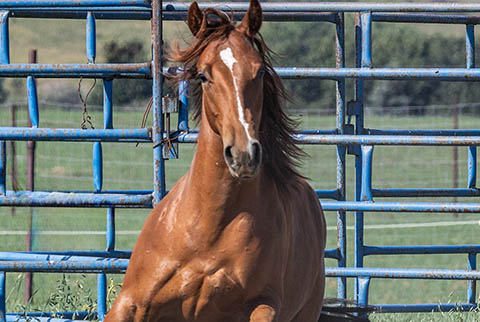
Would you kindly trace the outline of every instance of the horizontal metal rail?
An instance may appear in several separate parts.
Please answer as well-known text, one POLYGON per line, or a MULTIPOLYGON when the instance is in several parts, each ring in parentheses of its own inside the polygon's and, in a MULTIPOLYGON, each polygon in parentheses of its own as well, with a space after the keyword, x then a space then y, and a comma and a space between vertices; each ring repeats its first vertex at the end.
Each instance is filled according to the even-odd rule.
POLYGON ((476 254, 480 253, 480 245, 414 245, 412 246, 364 246, 363 251, 364 255, 394 255, 407 254, 411 255, 420 254, 422 255, 427 254, 476 254))
POLYGON ((112 6, 116 7, 131 6, 137 6, 150 7, 150 0, 2 0, 0 8, 7 8, 30 7, 74 7, 78 8, 85 7, 99 7, 112 6))
POLYGON ((467 312, 472 310, 478 308, 478 304, 468 303, 448 303, 444 304, 434 303, 429 304, 377 304, 369 305, 375 312, 382 313, 390 313, 413 312, 427 312, 443 312, 460 311, 467 312))
POLYGON ((82 320, 77 320, 57 318, 45 317, 26 317, 15 315, 13 315, 7 314, 6 318, 6 322, 29 322, 33 321, 38 322, 77 322, 81 321, 84 322, 92 322, 94 321, 82 320))
POLYGON ((92 259, 98 260, 106 258, 119 258, 128 259, 131 255, 131 251, 103 251, 89 250, 87 251, 74 251, 52 252, 0 252, 0 260, 7 260, 11 261, 16 260, 27 261, 36 260, 34 261, 45 260, 69 260, 80 257, 86 260, 92 259))
POLYGON ((63 129, 58 128, 54 129, 50 128, 33 128, 11 127, 0 127, 0 140, 35 141, 94 141, 117 142, 152 142, 152 134, 150 128, 130 129, 63 129))
POLYGON ((0 194, 0 206, 38 207, 108 207, 112 206, 119 207, 131 207, 152 208, 152 195, 109 194, 85 193, 72 193, 29 191, 7 191, 6 195, 0 194))
POLYGON ((275 69, 282 78, 289 79, 302 79, 313 78, 339 80, 343 78, 356 78, 386 80, 433 80, 456 81, 472 81, 480 79, 480 69, 474 68, 469 69, 465 68, 337 68, 326 68, 322 67, 318 68, 286 67, 277 67, 275 69))
MULTIPOLYGON (((474 3, 402 3, 363 3, 355 2, 351 3, 345 2, 288 2, 268 3, 262 3, 262 10, 265 12, 272 11, 283 12, 294 11, 311 12, 320 11, 343 12, 359 12, 363 11, 382 12, 475 12, 480 11, 480 4, 474 3)), ((205 2, 199 4, 201 8, 214 7, 227 12, 231 10, 238 11, 247 11, 249 4, 248 2, 239 3, 235 2, 205 2)), ((163 11, 187 11, 190 3, 172 2, 163 2, 163 11)))
MULTIPOLYGON (((321 11, 342 12, 358 12, 362 11, 383 12, 475 12, 480 11, 480 4, 472 3, 382 3, 360 3, 356 2, 352 3, 338 2, 313 3, 309 2, 279 2, 277 3, 263 3, 262 8, 264 12, 274 11, 277 12, 317 12, 321 11)), ((22 1, 16 0, 3 0, 1 4, 0 8, 9 8, 30 7, 34 8, 51 7, 74 7, 80 9, 83 7, 94 7, 98 9, 102 7, 118 7, 131 6, 146 7, 150 8, 150 1, 146 0, 61 0, 57 1, 45 0, 26 0, 22 1)), ((200 4, 200 8, 210 7, 214 7, 227 12, 231 10, 238 11, 247 11, 249 4, 248 2, 205 2, 200 4)), ((190 3, 174 2, 163 2, 163 11, 187 12, 190 3)))
POLYGON ((394 13, 376 13, 372 14, 372 21, 383 22, 389 22, 412 23, 428 23, 451 24, 480 24, 480 16, 460 15, 450 15, 428 14, 416 14, 394 13))
POLYGON ((474 129, 370 129, 366 128, 364 133, 370 135, 391 135, 400 136, 404 135, 439 136, 480 136, 480 130, 474 129))
POLYGON ((416 189, 372 189, 372 196, 375 197, 469 197, 480 196, 480 189, 476 188, 420 188, 416 189))
POLYGON ((364 267, 360 268, 350 267, 326 267, 325 269, 327 277, 345 277, 349 278, 362 277, 376 278, 395 279, 426 279, 449 280, 480 280, 480 271, 456 270, 430 269, 398 268, 372 268, 364 267))
POLYGON ((321 204, 324 211, 352 211, 375 212, 412 212, 445 213, 480 213, 480 203, 443 203, 421 202, 374 202, 344 201, 322 201, 321 204))
MULTIPOLYGON (((434 79, 448 81, 471 81, 480 80, 480 69, 472 68, 366 68, 315 68, 277 67, 275 69, 282 78, 289 79, 303 79, 312 78, 338 80, 344 78, 384 79, 385 80, 425 80, 434 79)), ((151 72, 150 63, 141 63, 137 64, 0 64, 0 77, 22 77, 33 76, 43 78, 77 78, 81 77, 88 78, 151 78, 151 72)), ((168 68, 164 68, 164 73, 168 72, 168 68)))
MULTIPOLYGON (((151 10, 144 8, 133 7, 129 8, 121 8, 109 7, 97 8, 85 7, 83 8, 17 8, 9 10, 9 16, 15 18, 33 18, 62 19, 85 19, 89 11, 95 11, 95 19, 108 19, 117 20, 121 19, 138 20, 151 20, 151 10)), ((265 12, 263 15, 263 21, 279 21, 314 22, 325 22, 336 23, 336 14, 325 12, 265 12)), ((187 12, 164 12, 162 18, 165 21, 185 21, 187 17, 187 12)), ((238 21, 243 17, 244 13, 237 13, 234 13, 234 19, 238 21)))
MULTIPOLYGON (((298 143, 303 144, 336 145, 347 145, 351 144, 368 145, 382 145, 386 146, 403 145, 408 146, 412 145, 419 146, 430 146, 434 145, 439 146, 465 146, 480 145, 480 136, 401 136, 367 135, 328 135, 306 134, 299 134, 294 136, 298 143)), ((197 139, 198 133, 185 133, 178 136, 177 141, 183 143, 196 143, 197 139)))
POLYGON ((124 63, 120 64, 0 64, 0 77, 24 77, 31 76, 43 78, 124 78, 151 78, 151 68, 150 63, 145 63, 131 64, 124 63))
POLYGON ((0 261, 0 271, 7 272, 33 272, 56 273, 62 272, 73 273, 99 273, 103 272, 108 273, 123 273, 126 271, 129 261, 128 259, 104 259, 97 261, 0 261))
MULTIPOLYGON (((128 194, 76 193, 28 191, 7 191, 6 195, 0 195, 0 206, 46 207, 108 207, 113 206, 117 207, 152 208, 152 196, 143 194, 137 195, 128 194)), ((325 211, 355 211, 378 212, 422 212, 445 213, 480 213, 480 203, 441 203, 419 202, 372 202, 368 201, 364 202, 354 201, 321 201, 322 206, 325 211)))
MULTIPOLYGON (((480 280, 480 271, 456 270, 428 269, 400 268, 382 268, 326 267, 325 271, 327 277, 347 277, 351 278, 356 277, 384 278, 391 279, 437 279, 460 280, 480 280)), ((101 272, 112 273, 124 273, 127 268, 129 261, 128 259, 105 259, 98 261, 4 261, 0 261, 0 271, 9 272, 26 272, 30 271, 50 273, 60 272, 64 271, 70 273, 97 273, 101 272)))

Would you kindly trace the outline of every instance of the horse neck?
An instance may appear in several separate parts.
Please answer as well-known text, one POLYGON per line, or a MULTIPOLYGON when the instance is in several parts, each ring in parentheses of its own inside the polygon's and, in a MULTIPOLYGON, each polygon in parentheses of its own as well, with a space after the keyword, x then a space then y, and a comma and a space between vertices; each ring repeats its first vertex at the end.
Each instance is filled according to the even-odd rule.
POLYGON ((223 150, 223 145, 221 137, 212 130, 204 112, 202 110, 202 120, 200 125, 200 129, 197 148, 189 171, 187 187, 189 187, 188 198, 195 202, 200 210, 208 213, 208 217, 213 220, 223 220, 222 216, 228 215, 235 212, 235 208, 241 207, 246 203, 259 194, 260 185, 263 171, 261 169, 255 179, 239 180, 232 177, 224 159, 223 150))

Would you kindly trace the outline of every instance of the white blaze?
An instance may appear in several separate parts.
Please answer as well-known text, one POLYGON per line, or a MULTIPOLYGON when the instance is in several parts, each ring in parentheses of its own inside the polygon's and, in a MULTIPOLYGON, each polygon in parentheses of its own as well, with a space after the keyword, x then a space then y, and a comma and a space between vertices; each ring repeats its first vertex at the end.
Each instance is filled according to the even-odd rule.
POLYGON ((233 64, 237 62, 237 61, 233 55, 232 50, 228 47, 220 52, 220 56, 225 65, 229 68, 232 74, 233 82, 236 94, 238 112, 239 116, 239 120, 240 122, 244 127, 249 141, 253 140, 252 139, 248 131, 248 124, 245 120, 244 114, 243 107, 241 103, 240 97, 235 75, 233 71, 233 64))

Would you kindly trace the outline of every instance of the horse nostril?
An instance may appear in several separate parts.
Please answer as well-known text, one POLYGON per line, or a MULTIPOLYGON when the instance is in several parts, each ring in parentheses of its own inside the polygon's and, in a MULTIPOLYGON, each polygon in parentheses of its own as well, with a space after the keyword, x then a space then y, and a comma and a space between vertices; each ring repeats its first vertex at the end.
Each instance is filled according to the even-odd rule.
POLYGON ((258 142, 254 142, 251 147, 251 160, 253 165, 258 165, 261 161, 262 150, 261 146, 258 142))
POLYGON ((227 163, 232 164, 233 162, 232 146, 226 146, 224 150, 224 155, 227 162, 227 163))

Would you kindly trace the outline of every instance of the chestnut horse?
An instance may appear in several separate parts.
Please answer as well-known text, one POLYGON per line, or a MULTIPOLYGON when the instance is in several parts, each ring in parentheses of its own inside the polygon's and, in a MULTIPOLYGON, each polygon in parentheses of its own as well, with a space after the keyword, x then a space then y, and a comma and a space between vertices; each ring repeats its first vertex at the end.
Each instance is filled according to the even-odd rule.
POLYGON ((183 321, 226 322, 288 322, 318 322, 322 306, 325 285, 324 254, 326 231, 325 217, 315 192, 295 169, 298 158, 302 154, 291 135, 295 133, 292 122, 283 109, 284 91, 279 78, 273 69, 269 57, 269 52, 258 32, 262 22, 262 11, 258 0, 251 0, 247 14, 238 26, 223 12, 211 8, 201 11, 195 1, 189 8, 187 24, 195 37, 194 43, 185 50, 173 49, 172 59, 185 65, 179 79, 198 79, 200 84, 200 105, 197 113, 201 120, 197 149, 189 170, 174 186, 165 198, 157 204, 146 221, 132 254, 121 292, 105 320, 109 322, 140 321, 172 322, 183 321))

